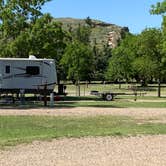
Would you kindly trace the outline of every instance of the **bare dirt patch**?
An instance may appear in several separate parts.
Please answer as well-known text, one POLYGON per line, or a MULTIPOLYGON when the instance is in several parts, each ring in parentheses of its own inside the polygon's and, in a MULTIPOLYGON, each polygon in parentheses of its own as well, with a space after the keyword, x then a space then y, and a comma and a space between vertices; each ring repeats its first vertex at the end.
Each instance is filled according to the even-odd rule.
POLYGON ((106 115, 125 116, 129 116, 138 119, 153 119, 162 120, 164 123, 166 120, 166 108, 112 108, 86 107, 77 107, 75 108, 47 108, 27 109, 0 109, 0 114, 1 116, 6 115, 22 115, 26 116, 27 115, 46 116, 91 116, 106 115))

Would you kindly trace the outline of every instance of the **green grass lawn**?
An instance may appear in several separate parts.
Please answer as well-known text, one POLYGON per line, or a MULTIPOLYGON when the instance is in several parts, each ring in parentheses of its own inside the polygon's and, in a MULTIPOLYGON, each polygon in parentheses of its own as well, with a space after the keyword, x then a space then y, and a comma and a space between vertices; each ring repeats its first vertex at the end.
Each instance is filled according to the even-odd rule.
POLYGON ((152 135, 155 134, 166 134, 166 124, 149 123, 146 121, 143 123, 139 124, 137 120, 128 117, 120 116, 121 117, 115 116, 105 116, 87 117, 81 118, 83 117, 59 117, 37 116, 0 116, 0 146, 1 148, 5 146, 11 145, 15 145, 21 143, 25 143, 30 142, 34 140, 49 140, 54 138, 71 137, 75 137, 98 136, 124 136, 148 134, 152 135))
POLYGON ((100 107, 107 108, 105 107, 110 108, 166 108, 166 102, 136 102, 120 101, 122 102, 116 101, 110 101, 112 102, 105 101, 89 102, 90 101, 84 102, 76 102, 72 101, 74 102, 57 102, 55 105, 55 107, 100 107))

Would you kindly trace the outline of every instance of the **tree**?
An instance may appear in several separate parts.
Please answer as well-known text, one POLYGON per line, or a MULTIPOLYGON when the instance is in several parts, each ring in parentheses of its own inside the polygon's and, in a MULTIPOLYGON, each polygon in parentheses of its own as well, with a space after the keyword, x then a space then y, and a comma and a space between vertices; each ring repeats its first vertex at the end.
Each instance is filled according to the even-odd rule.
POLYGON ((133 69, 135 73, 137 76, 137 81, 138 79, 141 83, 143 87, 146 86, 147 86, 149 79, 150 81, 153 77, 154 79, 154 73, 155 73, 157 68, 157 64, 149 57, 145 56, 142 56, 138 57, 133 61, 132 66, 133 64, 133 69))
POLYGON ((112 51, 111 53, 112 49, 107 45, 103 47, 105 48, 101 49, 97 48, 97 47, 95 44, 93 47, 93 51, 95 59, 95 68, 94 79, 97 80, 101 81, 105 81, 105 73, 107 69, 109 63, 108 58, 109 60, 112 55, 112 51))
POLYGON ((3 55, 3 56, 12 57, 17 57, 21 58, 21 57, 23 58, 28 56, 30 52, 31 46, 30 38, 29 33, 30 35, 29 31, 24 31, 26 32, 21 32, 20 35, 19 35, 13 40, 12 40, 5 45, 7 46, 6 49, 5 48, 2 52, 3 55), (3 51, 6 51, 8 52, 4 52, 4 54, 3 51))
POLYGON ((89 16, 85 19, 86 24, 90 26, 92 28, 96 27, 95 26, 95 24, 89 16))
POLYGON ((34 21, 42 15, 41 11, 41 7, 47 2, 51 0, 40 0, 24 1, 12 0, 8 1, 4 0, 1 0, 0 5, 0 20, 1 24, 0 25, 0 29, 3 35, 3 36, 11 38, 11 37, 14 38, 21 32, 30 25, 29 22, 33 22, 34 21))
POLYGON ((62 27, 61 23, 56 22, 49 14, 46 14, 37 20, 33 26, 30 34, 31 54, 35 55, 38 57, 43 58, 48 57, 46 58, 51 58, 55 59, 56 63, 58 79, 59 82, 62 77, 63 77, 63 69, 61 65, 60 66, 60 61, 64 52, 67 43, 69 39, 67 32, 65 32, 62 28, 62 27))
POLYGON ((163 56, 162 51, 162 41, 163 41, 162 37, 162 33, 160 29, 151 28, 147 29, 146 29, 139 35, 138 40, 139 49, 137 50, 139 62, 134 64, 137 64, 135 68, 142 68, 143 69, 139 71, 142 73, 144 73, 143 79, 144 85, 150 78, 154 78, 158 80, 158 95, 160 98, 160 85, 162 74, 162 60, 163 56), (146 71, 142 72, 143 71, 145 67, 146 67, 146 71), (140 63, 142 60, 142 64, 141 65, 140 63), (140 64, 139 66, 137 65, 140 64), (151 67, 150 65, 151 63, 151 67), (145 64, 146 66, 144 66, 145 64))
POLYGON ((90 39, 89 38, 91 33, 91 29, 90 26, 86 25, 84 25, 78 24, 78 27, 75 29, 71 30, 71 34, 73 42, 75 40, 76 40, 87 45, 90 43, 90 39))
POLYGON ((134 45, 135 41, 137 36, 136 36, 129 34, 124 38, 124 39, 120 41, 119 46, 113 49, 112 52, 112 56, 109 60, 109 63, 106 74, 105 75, 108 80, 119 81, 124 80, 129 81, 129 79, 133 78, 134 73, 133 72, 132 63, 136 54, 136 45, 134 45))
MULTIPOLYGON (((152 5, 151 8, 151 14, 163 15, 161 16, 163 16, 162 29, 163 40, 161 41, 163 42, 162 47, 163 55, 161 59, 160 58, 161 62, 161 64, 160 62, 162 70, 161 72, 163 75, 166 74, 165 71, 166 71, 165 67, 166 61, 166 55, 164 55, 164 53, 166 50, 166 16, 164 15, 166 12, 166 0, 161 1, 163 2, 159 2, 155 5, 152 5)), ((159 87, 158 94, 159 92, 158 96, 160 96, 160 85, 159 87)))
POLYGON ((28 28, 15 37, 15 39, 11 40, 10 39, 7 43, 2 41, 2 45, 0 47, 1 52, 1 56, 20 57, 26 57, 30 54, 32 54, 39 58, 51 58, 55 59, 57 68, 58 81, 61 79, 62 75, 62 69, 60 65, 59 66, 59 62, 64 52, 64 50, 66 46, 66 42, 68 41, 68 37, 67 33, 63 30, 62 31, 62 27, 60 23, 54 21, 53 16, 52 18, 49 14, 45 14, 36 20, 31 26, 31 28, 28 28))
POLYGON ((150 10, 151 14, 157 14, 159 14, 157 15, 164 14, 166 11, 166 0, 163 0, 163 2, 157 2, 156 5, 152 5, 151 8, 151 12, 150 10))
POLYGON ((34 24, 38 18, 42 17, 41 9, 42 5, 43 5, 50 0, 42 0, 24 1, 10 0, 10 1, 8 1, 4 0, 0 1, 0 47, 1 53, 0 51, 0 56, 5 56, 9 57, 16 56, 27 56, 30 48, 29 47, 29 34, 31 30, 31 28, 34 24))
POLYGON ((32 54, 42 58, 46 56, 46 54, 48 58, 53 58, 57 57, 58 60, 59 58, 59 54, 62 54, 64 49, 66 45, 64 41, 66 40, 67 36, 65 31, 63 30, 62 29, 61 23, 56 22, 49 14, 45 14, 35 22, 35 23, 32 27, 30 34, 31 50, 32 54))
POLYGON ((91 49, 86 45, 80 42, 76 41, 67 46, 66 49, 66 50, 61 60, 61 64, 63 65, 66 70, 68 78, 69 79, 74 80, 76 81, 76 85, 78 85, 78 94, 80 97, 80 87, 79 89, 80 80, 90 80, 93 74, 94 67, 93 64, 94 59, 93 58, 93 54, 91 49))

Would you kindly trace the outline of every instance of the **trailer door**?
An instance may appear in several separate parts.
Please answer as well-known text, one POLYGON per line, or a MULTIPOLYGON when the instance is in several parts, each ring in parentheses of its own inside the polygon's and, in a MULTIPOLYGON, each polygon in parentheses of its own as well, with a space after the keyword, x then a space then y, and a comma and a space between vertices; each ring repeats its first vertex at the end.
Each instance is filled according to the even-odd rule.
POLYGON ((42 80, 42 63, 41 61, 29 60, 27 65, 26 66, 26 72, 27 76, 26 80, 28 85, 27 84, 28 89, 36 89, 36 90, 40 87, 42 80))
POLYGON ((55 86, 55 84, 57 81, 55 66, 55 64, 53 60, 44 60, 43 63, 43 75, 42 84, 49 84, 49 86, 47 88, 51 90, 53 90, 55 86))

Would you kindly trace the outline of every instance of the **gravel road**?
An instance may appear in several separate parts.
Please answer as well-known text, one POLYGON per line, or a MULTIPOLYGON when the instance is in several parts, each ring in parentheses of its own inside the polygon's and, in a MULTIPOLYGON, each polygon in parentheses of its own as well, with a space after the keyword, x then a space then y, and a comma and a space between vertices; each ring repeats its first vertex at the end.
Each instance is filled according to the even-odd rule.
POLYGON ((87 138, 73 139, 66 139, 54 140, 50 142, 34 142, 28 145, 20 145, 16 147, 9 150, 0 152, 0 166, 166 166, 166 136, 142 136, 140 137, 130 137, 126 138, 110 137, 87 138))
MULTIPOLYGON (((48 142, 46 141, 41 142, 39 141, 35 141, 31 144, 24 144, 4 150, 0 150, 0 166, 166 166, 166 135, 159 135, 157 136, 150 136, 128 137, 98 137, 94 138, 92 137, 76 139, 77 138, 65 139, 56 139, 48 142)), ((36 115, 59 116, 85 116, 108 115, 122 115, 129 116, 140 119, 146 119, 151 118, 156 119, 164 123, 166 122, 166 109, 152 108, 85 108, 72 108, 68 109, 64 108, 60 108, 56 109, 12 109, 0 109, 0 115, 36 115)))

